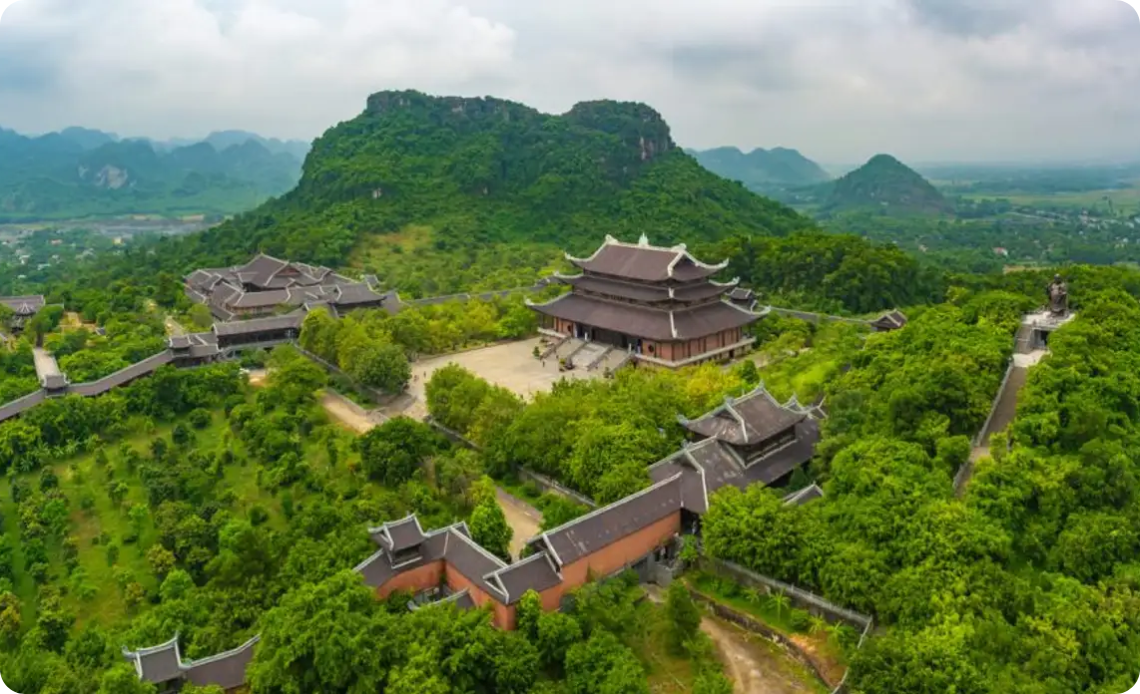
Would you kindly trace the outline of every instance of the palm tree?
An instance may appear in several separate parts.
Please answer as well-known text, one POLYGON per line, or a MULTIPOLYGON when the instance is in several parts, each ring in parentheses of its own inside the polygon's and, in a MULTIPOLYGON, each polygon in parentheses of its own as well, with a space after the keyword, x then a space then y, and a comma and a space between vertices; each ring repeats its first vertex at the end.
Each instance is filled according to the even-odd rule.
POLYGON ((809 635, 817 636, 826 632, 830 633, 829 629, 830 625, 824 618, 813 614, 809 619, 809 635))
POLYGON ((761 605, 765 597, 763 593, 758 589, 754 587, 747 587, 744 592, 747 602, 757 607, 761 605))
POLYGON ((790 599, 782 592, 778 592, 770 597, 770 603, 775 610, 778 618, 782 618, 784 611, 790 608, 791 604, 790 599))

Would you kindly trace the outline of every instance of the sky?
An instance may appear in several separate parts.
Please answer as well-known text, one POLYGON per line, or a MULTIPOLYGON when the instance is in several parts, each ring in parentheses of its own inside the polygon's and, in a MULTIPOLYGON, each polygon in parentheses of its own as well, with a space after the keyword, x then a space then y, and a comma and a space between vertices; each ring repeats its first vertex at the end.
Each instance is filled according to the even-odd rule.
POLYGON ((1140 159, 1140 15, 1119 0, 22 0, 5 11, 0 26, 0 126, 34 134, 77 124, 132 136, 195 137, 219 129, 244 129, 282 138, 310 139, 362 111, 368 94, 385 89, 416 89, 434 94, 507 97, 550 113, 563 113, 578 101, 606 98, 649 103, 666 117, 677 143, 687 147, 793 147, 824 163, 856 163, 884 151, 911 162, 1140 159))

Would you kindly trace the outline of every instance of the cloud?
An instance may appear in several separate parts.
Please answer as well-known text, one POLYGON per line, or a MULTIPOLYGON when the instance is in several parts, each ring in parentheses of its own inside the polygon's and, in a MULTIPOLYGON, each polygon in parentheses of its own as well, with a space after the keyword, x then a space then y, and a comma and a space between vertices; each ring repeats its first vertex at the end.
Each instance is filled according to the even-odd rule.
POLYGON ((574 0, 321 0, 25 0, 9 10, 0 29, 0 115, 6 126, 35 131, 77 123, 126 133, 156 136, 201 134, 211 129, 244 128, 279 136, 310 137, 360 112, 367 94, 381 89, 414 88, 437 93, 505 96, 557 113, 579 100, 605 98, 646 101, 666 114, 677 140, 688 146, 793 146, 826 161, 855 162, 881 150, 917 160, 1088 157, 1140 153, 1140 21, 1121 0, 574 0))
POLYGON ((2 21, 4 13, 7 9, 19 0, 0 0, 0 21, 2 21))

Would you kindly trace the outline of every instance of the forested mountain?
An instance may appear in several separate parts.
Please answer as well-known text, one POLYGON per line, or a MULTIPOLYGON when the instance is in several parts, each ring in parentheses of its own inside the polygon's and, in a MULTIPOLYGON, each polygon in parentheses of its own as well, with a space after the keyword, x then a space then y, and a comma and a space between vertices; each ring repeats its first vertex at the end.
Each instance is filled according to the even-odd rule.
POLYGON ((874 209, 890 215, 934 215, 952 212, 952 206, 935 187, 920 175, 890 155, 882 154, 875 156, 864 165, 823 188, 826 194, 821 196, 823 204, 822 210, 829 213, 874 209))
POLYGON ((467 254, 456 266, 469 266, 476 252, 502 244, 547 243, 546 261, 557 258, 557 247, 577 252, 593 251, 607 233, 631 240, 646 232, 656 244, 717 240, 741 232, 781 235, 812 223, 786 207, 748 192, 744 187, 711 174, 675 145, 660 114, 641 104, 602 101, 578 104, 564 115, 546 115, 521 104, 492 98, 434 97, 411 91, 375 93, 360 116, 331 128, 313 144, 300 185, 288 195, 188 241, 182 256, 234 262, 259 249, 285 257, 335 265, 352 261, 363 268, 383 273, 393 263, 377 261, 367 250, 388 240, 405 239, 413 227, 420 236, 400 259, 406 265, 417 250, 460 252, 467 254))
POLYGON ((758 192, 768 192, 823 183, 832 178, 817 163, 805 157, 795 149, 777 148, 767 150, 758 148, 746 154, 736 147, 722 147, 703 151, 687 150, 705 168, 727 179, 739 181, 751 190, 758 192))
POLYGON ((168 149, 140 139, 119 140, 116 136, 96 130, 72 128, 33 138, 0 128, 0 221, 22 221, 103 215, 147 214, 185 215, 194 214, 230 214, 249 209, 271 196, 285 192, 295 185, 300 173, 300 159, 282 149, 274 154, 254 135, 241 139, 234 134, 218 140, 219 147, 207 141, 168 149))

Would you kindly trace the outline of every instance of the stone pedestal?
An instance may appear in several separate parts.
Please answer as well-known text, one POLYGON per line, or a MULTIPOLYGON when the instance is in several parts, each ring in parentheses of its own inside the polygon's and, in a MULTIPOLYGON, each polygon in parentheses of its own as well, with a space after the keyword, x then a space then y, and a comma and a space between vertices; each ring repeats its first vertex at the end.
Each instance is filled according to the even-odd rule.
POLYGON ((1069 312, 1062 316, 1056 315, 1046 309, 1024 316, 1022 323, 1022 329, 1019 333, 1017 351, 1024 353, 1029 353, 1048 349, 1049 338, 1052 333, 1070 322, 1076 317, 1075 313, 1069 312))

